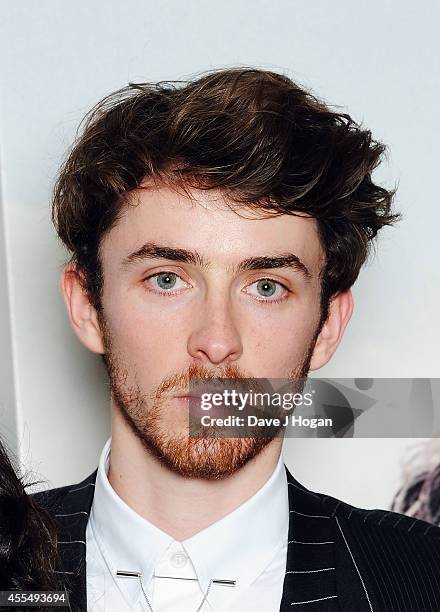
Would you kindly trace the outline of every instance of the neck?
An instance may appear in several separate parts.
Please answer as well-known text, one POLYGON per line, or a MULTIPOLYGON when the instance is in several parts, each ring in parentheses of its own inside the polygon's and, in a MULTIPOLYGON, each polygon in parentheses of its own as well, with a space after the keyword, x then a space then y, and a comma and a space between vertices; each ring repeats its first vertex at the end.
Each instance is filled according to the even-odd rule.
POLYGON ((255 457, 235 473, 220 480, 211 481, 203 479, 183 477, 161 464, 145 447, 128 425, 117 408, 112 406, 112 438, 110 462, 108 477, 110 484, 121 499, 137 513, 178 541, 185 540, 231 512, 255 494, 271 476, 276 466, 281 452, 282 438, 275 438, 255 457))

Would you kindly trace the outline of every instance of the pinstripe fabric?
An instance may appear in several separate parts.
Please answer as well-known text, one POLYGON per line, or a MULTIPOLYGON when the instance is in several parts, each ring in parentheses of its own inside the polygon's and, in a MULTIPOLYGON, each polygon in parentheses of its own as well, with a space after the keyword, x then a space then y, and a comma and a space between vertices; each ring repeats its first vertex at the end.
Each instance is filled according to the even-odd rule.
MULTIPOLYGON (((440 612, 440 529, 425 522, 392 512, 359 509, 331 497, 309 491, 294 479, 286 468, 289 490, 289 504, 290 514, 287 561, 280 612, 440 612)), ((78 485, 56 489, 34 495, 36 500, 50 510, 58 525, 61 563, 57 571, 61 572, 70 595, 72 612, 86 611, 86 549, 85 538, 87 522, 93 499, 96 471, 78 485)))

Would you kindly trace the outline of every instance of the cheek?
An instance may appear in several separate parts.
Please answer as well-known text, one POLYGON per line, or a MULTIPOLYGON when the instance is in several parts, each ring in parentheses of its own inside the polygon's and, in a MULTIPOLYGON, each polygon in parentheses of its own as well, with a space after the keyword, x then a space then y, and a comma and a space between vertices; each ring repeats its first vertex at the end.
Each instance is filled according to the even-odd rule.
MULTIPOLYGON (((301 362, 305 353, 308 348, 312 338, 312 329, 308 334, 305 329, 299 330, 291 329, 284 327, 278 329, 273 325, 268 333, 262 333, 259 331, 253 342, 249 343, 254 346, 249 352, 254 358, 254 363, 260 365, 265 372, 267 372, 275 367, 277 370, 290 369, 293 365, 301 362)), ((267 376, 270 374, 266 373, 262 376, 267 376)))
POLYGON ((118 299, 115 295, 105 309, 105 314, 112 340, 114 350, 124 361, 128 365, 137 370, 144 366, 151 371, 160 367, 169 367, 173 355, 177 356, 183 341, 181 337, 183 326, 179 324, 179 313, 173 313, 172 317, 168 316, 166 309, 158 309, 130 302, 122 296, 118 299))
POLYGON ((280 317, 270 317, 264 321, 254 322, 248 331, 247 343, 249 348, 248 353, 253 363, 253 370, 260 372, 262 376, 283 376, 295 365, 301 363, 314 335, 319 319, 319 304, 308 303, 307 307, 303 306, 292 309, 280 317))

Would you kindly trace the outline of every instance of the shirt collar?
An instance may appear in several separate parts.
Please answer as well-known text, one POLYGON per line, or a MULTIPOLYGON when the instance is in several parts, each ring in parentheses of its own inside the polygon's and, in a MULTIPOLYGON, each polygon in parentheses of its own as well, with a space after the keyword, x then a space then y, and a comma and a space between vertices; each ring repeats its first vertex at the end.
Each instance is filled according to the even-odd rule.
MULTIPOLYGON (((288 487, 283 461, 281 455, 274 471, 266 483, 250 498, 229 514, 181 543, 191 560, 203 591, 207 589, 210 579, 235 579, 239 587, 245 587, 255 580, 272 560, 287 538, 289 520, 288 487)), ((104 446, 100 458, 90 519, 92 529, 105 561, 119 587, 133 604, 140 594, 137 581, 116 579, 116 570, 142 571, 145 586, 150 583, 156 566, 168 547, 175 541, 172 537, 139 515, 118 496, 110 484, 107 477, 111 445, 111 437, 104 446)))
POLYGON ((252 583, 264 570, 287 539, 289 519, 289 512, 287 479, 282 458, 280 455, 276 468, 266 483, 250 498, 230 513, 182 543, 192 561, 197 573, 202 589, 206 589, 210 579, 235 579, 240 587, 245 587, 252 583))
POLYGON ((111 445, 111 437, 104 446, 100 457, 90 518, 91 527, 92 531, 105 562, 116 583, 133 606, 140 594, 139 582, 137 580, 116 578, 116 570, 133 571, 142 572, 144 585, 148 585, 153 575, 155 566, 169 545, 173 542, 173 538, 147 520, 142 517, 120 498, 110 484, 107 476, 109 465, 111 445))

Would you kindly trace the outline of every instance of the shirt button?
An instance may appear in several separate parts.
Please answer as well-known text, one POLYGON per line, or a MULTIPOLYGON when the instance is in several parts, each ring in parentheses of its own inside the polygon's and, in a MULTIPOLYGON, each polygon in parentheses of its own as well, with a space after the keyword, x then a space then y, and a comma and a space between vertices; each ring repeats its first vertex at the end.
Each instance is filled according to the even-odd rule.
POLYGON ((171 565, 175 568, 180 568, 184 567, 187 563, 188 559, 186 554, 183 552, 176 552, 178 553, 174 553, 171 557, 171 565))

